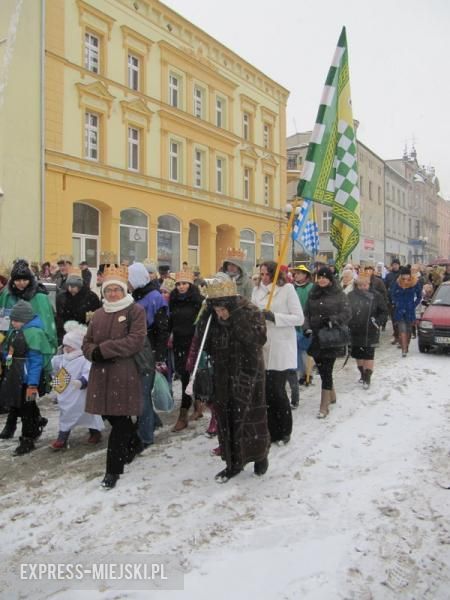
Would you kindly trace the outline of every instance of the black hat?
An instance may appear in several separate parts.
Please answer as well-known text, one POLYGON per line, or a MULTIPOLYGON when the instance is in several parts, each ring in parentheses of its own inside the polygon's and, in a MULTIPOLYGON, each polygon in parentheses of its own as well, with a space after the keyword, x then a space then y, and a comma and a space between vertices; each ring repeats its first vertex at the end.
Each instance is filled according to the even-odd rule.
POLYGON ((331 283, 334 279, 334 277, 333 273, 329 267, 324 266, 320 268, 317 272, 317 277, 324 277, 328 279, 331 283))
POLYGON ((400 275, 411 275, 411 269, 410 265, 408 265, 400 267, 399 272, 400 275))
POLYGON ((159 274, 166 273, 170 272, 170 266, 166 265, 162 265, 158 267, 159 274))
POLYGON ((31 281, 34 279, 34 275, 29 266, 28 262, 23 259, 18 259, 14 264, 11 273, 10 277, 11 281, 22 279, 31 281))
POLYGON ((26 323, 32 320, 36 313, 29 302, 23 300, 19 300, 13 307, 10 314, 10 321, 17 321, 22 323, 26 323))
POLYGON ((401 264, 399 259, 397 258, 393 258, 391 261, 391 265, 396 264, 400 265, 401 264))

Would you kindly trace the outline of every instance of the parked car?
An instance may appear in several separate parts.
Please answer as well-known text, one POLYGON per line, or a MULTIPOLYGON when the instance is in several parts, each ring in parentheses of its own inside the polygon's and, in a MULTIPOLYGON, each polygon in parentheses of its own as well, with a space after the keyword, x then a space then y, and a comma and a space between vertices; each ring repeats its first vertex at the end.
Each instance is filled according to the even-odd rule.
POLYGON ((420 352, 428 352, 431 348, 435 348, 450 351, 450 280, 441 284, 434 294, 430 303, 426 309, 418 323, 418 346, 420 352))

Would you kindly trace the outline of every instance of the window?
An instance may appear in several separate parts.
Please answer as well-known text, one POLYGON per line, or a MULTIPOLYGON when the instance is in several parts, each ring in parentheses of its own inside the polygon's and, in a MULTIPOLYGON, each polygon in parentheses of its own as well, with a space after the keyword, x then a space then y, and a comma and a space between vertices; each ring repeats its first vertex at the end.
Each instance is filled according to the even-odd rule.
POLYGON ((198 118, 203 118, 204 95, 204 90, 198 86, 194 86, 194 116, 198 118))
POLYGON ((270 204, 272 195, 272 177, 269 175, 265 174, 264 177, 264 203, 267 207, 270 204))
POLYGON ((243 136, 244 140, 249 141, 250 139, 250 117, 249 113, 244 112, 243 115, 243 136))
POLYGON ((372 187, 373 187, 372 185, 372 181, 369 180, 369 200, 373 200, 372 187))
POLYGON ((245 251, 246 257, 244 260, 244 268, 248 273, 252 273, 256 261, 255 254, 255 233, 251 230, 245 229, 240 231, 240 248, 245 251))
POLYGON ((140 152, 140 129, 133 127, 128 127, 128 170, 138 171, 140 167, 140 162, 139 158, 140 152))
POLYGON ((99 211, 93 207, 82 203, 74 203, 73 207, 72 240, 72 247, 74 260, 74 264, 78 264, 83 260, 87 260, 89 268, 96 268, 98 264, 98 251, 100 226, 99 211))
POLYGON ((274 260, 274 235, 269 232, 264 232, 261 236, 261 258, 263 261, 268 260, 274 260))
POLYGON ((382 201, 381 186, 378 186, 377 190, 378 204, 381 205, 382 203, 382 201))
POLYGON ((220 158, 216 158, 216 192, 219 193, 224 193, 225 189, 224 188, 224 159, 220 158))
POLYGON ((264 123, 263 128, 263 147, 266 149, 271 149, 272 145, 272 141, 271 128, 270 124, 264 123))
POLYGON ((201 151, 196 149, 194 152, 194 187, 199 188, 203 188, 203 176, 204 166, 203 168, 204 160, 204 153, 201 151))
POLYGON ((92 33, 86 32, 85 37, 84 57, 85 59, 84 64, 85 68, 92 72, 96 73, 100 73, 100 38, 92 33))
POLYGON ((199 264, 200 246, 200 241, 199 226, 193 223, 189 223, 188 246, 188 263, 193 266, 197 265, 199 264))
POLYGON ((216 97, 216 126, 221 128, 225 127, 225 108, 226 104, 224 99, 220 97, 216 97))
POLYGON ((361 196, 363 195, 363 188, 364 190, 363 186, 364 180, 362 174, 360 177, 360 183, 359 187, 361 196))
POLYGON ((248 168, 244 168, 244 179, 243 184, 244 182, 244 188, 243 192, 244 196, 244 200, 249 200, 250 198, 250 169, 248 168))
POLYGON ((180 90, 180 81, 178 76, 171 74, 169 76, 169 103, 171 106, 179 108, 180 96, 179 98, 180 90))
POLYGON ((142 212, 136 209, 127 209, 120 212, 120 260, 128 260, 130 263, 135 262, 142 262, 148 255, 148 217, 142 212))
POLYGON ((180 165, 180 144, 174 141, 170 141, 169 162, 169 176, 172 181, 180 181, 180 171, 179 173, 180 165))
POLYGON ((390 183, 388 182, 386 182, 386 195, 387 199, 390 199, 390 183))
POLYGON ((140 59, 136 56, 132 54, 128 54, 128 85, 131 89, 136 90, 140 90, 140 59))
POLYGON ((322 214, 322 232, 325 233, 330 233, 331 229, 332 215, 332 211, 324 211, 322 214))
POLYGON ((157 241, 157 247, 158 265, 168 265, 172 271, 177 271, 180 267, 180 223, 178 219, 170 215, 163 215, 158 218, 157 241))
POLYGON ((89 112, 85 112, 85 158, 96 161, 100 160, 99 159, 99 123, 100 119, 99 115, 89 112))

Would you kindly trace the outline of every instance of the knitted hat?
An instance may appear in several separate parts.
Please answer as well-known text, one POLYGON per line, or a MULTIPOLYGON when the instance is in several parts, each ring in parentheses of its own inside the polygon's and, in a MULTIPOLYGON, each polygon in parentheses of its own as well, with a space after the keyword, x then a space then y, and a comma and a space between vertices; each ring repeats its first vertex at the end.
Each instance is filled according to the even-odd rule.
POLYGON ((69 271, 68 274, 66 282, 66 286, 77 287, 81 289, 83 286, 83 280, 81 274, 81 269, 72 267, 69 271))
POLYGON ((334 279, 334 277, 332 271, 327 267, 321 267, 317 272, 317 277, 324 277, 330 281, 331 283, 334 279))
POLYGON ((393 258, 391 262, 391 265, 396 264, 400 265, 401 264, 399 259, 397 258, 393 258))
POLYGON ((29 302, 23 300, 19 300, 13 307, 10 314, 10 321, 17 321, 23 323, 27 323, 33 319, 36 314, 29 302))
POLYGON ((158 270, 160 274, 165 274, 170 272, 170 266, 168 265, 162 265, 158 267, 158 270))
POLYGON ((75 321, 68 321, 64 324, 64 328, 67 333, 63 336, 63 345, 68 346, 74 349, 80 350, 82 346, 83 342, 85 336, 87 331, 87 327, 75 321))
POLYGON ((148 273, 155 273, 157 272, 157 268, 156 263, 149 258, 146 258, 142 263, 146 269, 148 273))
POLYGON ((128 269, 128 280, 131 285, 133 289, 137 289, 145 287, 148 283, 150 279, 149 277, 149 273, 146 267, 143 263, 135 262, 128 269))
POLYGON ((411 275, 411 266, 409 265, 404 266, 400 267, 399 271, 400 275, 411 275))
POLYGON ((34 279, 34 275, 29 266, 28 262, 23 259, 18 259, 14 264, 12 268, 10 278, 12 282, 20 279, 32 281, 34 279))

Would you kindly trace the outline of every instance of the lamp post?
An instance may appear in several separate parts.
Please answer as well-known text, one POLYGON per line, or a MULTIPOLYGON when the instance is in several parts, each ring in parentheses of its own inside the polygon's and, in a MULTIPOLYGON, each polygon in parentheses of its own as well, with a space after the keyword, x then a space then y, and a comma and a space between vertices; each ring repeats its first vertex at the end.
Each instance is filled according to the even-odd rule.
MULTIPOLYGON (((294 210, 294 216, 297 217, 300 211, 300 207, 298 199, 294 199, 286 204, 285 209, 285 213, 288 223, 291 219, 292 213, 294 210)), ((295 242, 292 237, 292 235, 295 224, 296 218, 292 219, 291 231, 289 232, 291 240, 291 266, 294 267, 295 265, 295 242)))

